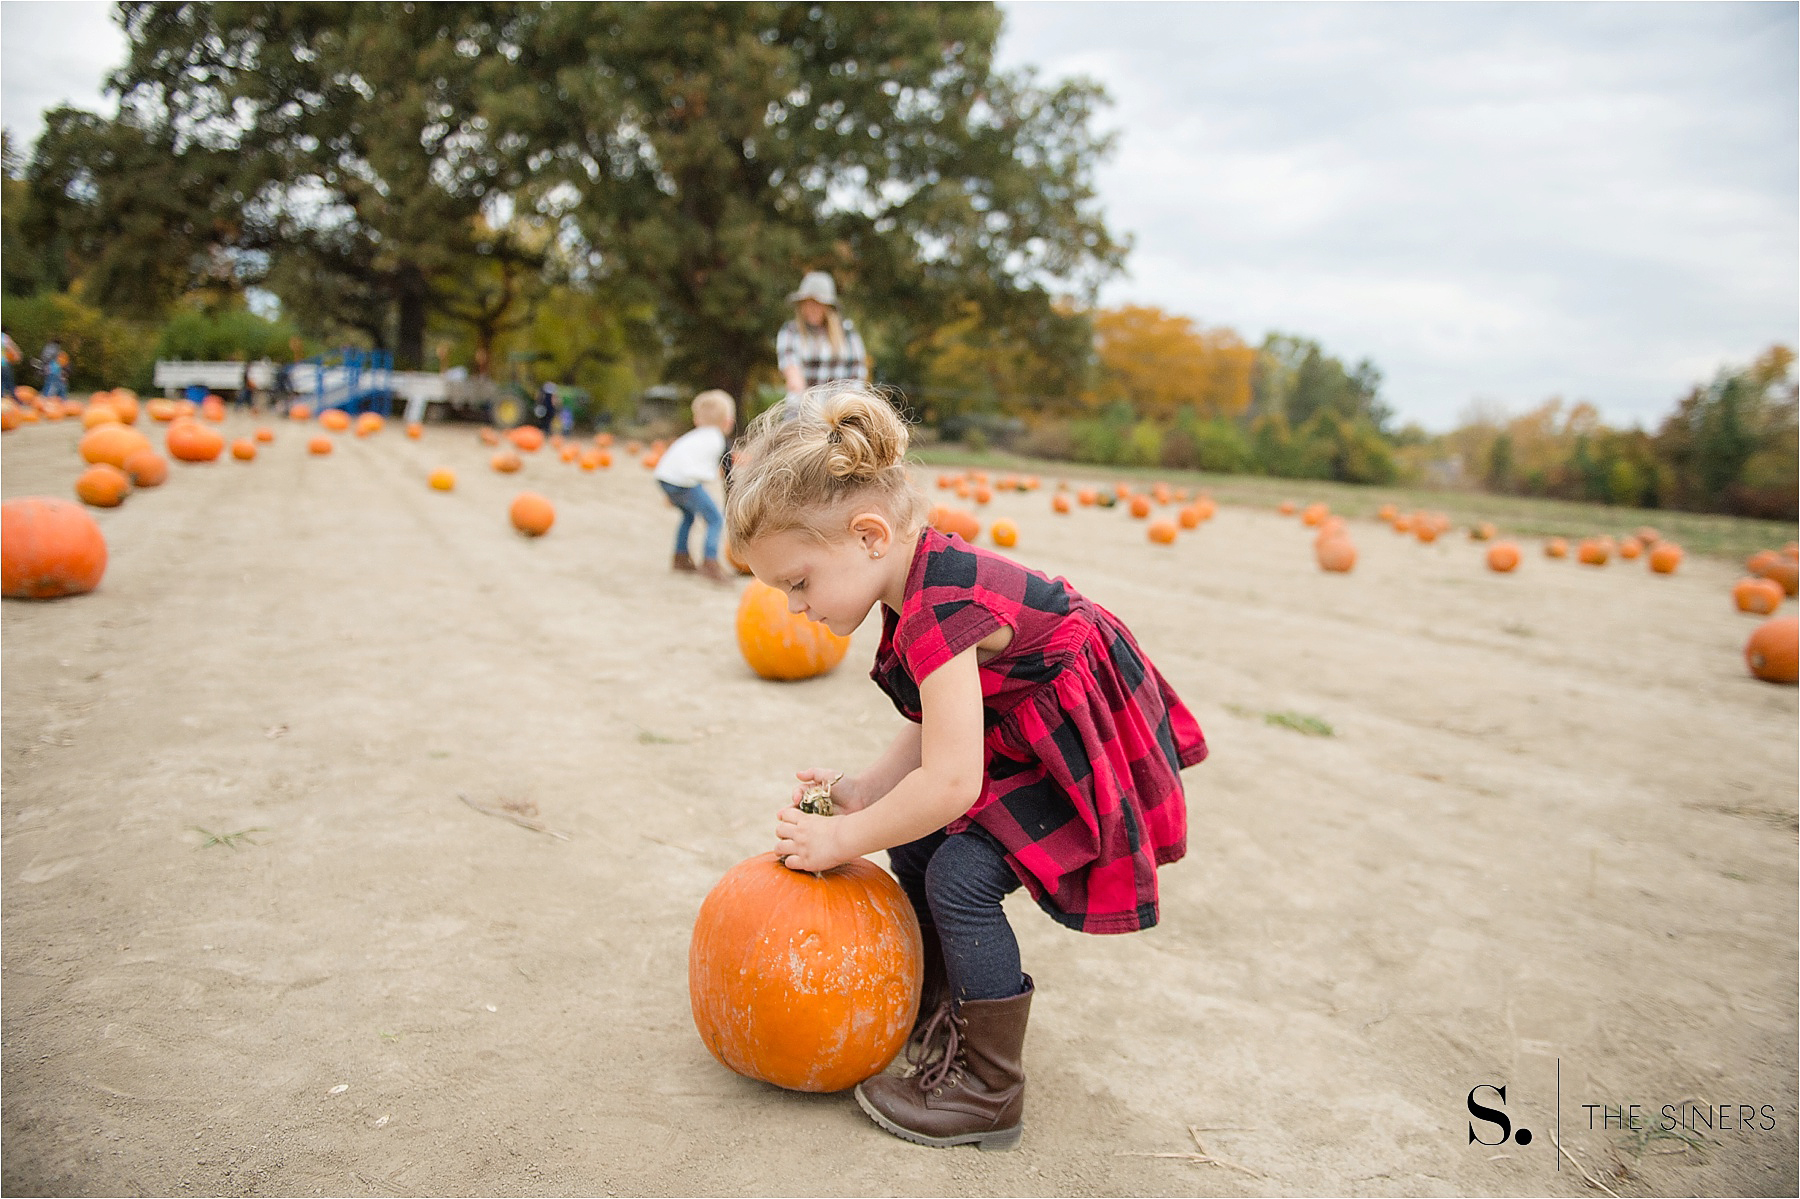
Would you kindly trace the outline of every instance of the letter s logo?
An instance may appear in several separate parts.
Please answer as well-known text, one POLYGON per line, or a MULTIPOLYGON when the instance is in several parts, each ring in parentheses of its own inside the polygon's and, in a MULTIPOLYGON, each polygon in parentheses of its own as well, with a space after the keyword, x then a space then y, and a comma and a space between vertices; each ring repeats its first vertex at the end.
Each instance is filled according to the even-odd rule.
POLYGON ((1479 1138, 1472 1123, 1469 1127, 1469 1141, 1489 1147, 1503 1145, 1511 1138, 1512 1124, 1507 1114, 1503 1111, 1477 1102, 1476 1093, 1483 1089, 1494 1091, 1499 1097, 1500 1102, 1504 1104, 1506 1100, 1506 1086, 1496 1087, 1490 1084, 1478 1084, 1468 1093, 1467 1104, 1469 1113, 1477 1119, 1498 1125, 1500 1132, 1500 1138, 1492 1143, 1479 1138))

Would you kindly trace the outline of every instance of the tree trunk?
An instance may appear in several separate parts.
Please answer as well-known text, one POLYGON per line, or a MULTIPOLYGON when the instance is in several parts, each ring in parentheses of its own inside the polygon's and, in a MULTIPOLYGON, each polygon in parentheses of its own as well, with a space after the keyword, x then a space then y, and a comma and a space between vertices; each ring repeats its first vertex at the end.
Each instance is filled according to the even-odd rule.
POLYGON ((426 317, 427 284, 422 272, 411 264, 401 267, 397 280, 398 326, 396 342, 396 368, 403 370, 420 370, 423 364, 426 317))

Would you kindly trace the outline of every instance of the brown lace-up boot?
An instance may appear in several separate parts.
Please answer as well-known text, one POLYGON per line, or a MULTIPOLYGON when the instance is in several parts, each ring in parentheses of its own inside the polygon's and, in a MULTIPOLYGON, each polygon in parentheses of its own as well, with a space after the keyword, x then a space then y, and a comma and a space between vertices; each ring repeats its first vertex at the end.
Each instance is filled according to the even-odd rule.
POLYGON ((1022 1068, 1022 1047, 1035 987, 1027 975, 1025 992, 1007 999, 959 1001, 939 1008, 926 1028, 926 1041, 942 1041, 943 1054, 935 1063, 914 1076, 879 1075, 860 1084, 854 1091, 860 1106, 882 1129, 907 1140, 937 1148, 972 1143, 984 1150, 1015 1149, 1021 1140, 1025 1080, 1022 1068))
POLYGON ((685 552, 676 552, 673 557, 672 570, 679 572, 695 572, 697 567, 689 553, 685 552))

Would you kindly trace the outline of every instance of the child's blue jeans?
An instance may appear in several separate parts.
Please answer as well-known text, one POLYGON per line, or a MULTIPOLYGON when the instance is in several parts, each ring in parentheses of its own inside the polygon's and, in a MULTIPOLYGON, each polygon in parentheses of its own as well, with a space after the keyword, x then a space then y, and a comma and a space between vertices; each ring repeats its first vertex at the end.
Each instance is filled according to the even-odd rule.
POLYGON ((960 999, 1002 999, 1019 995, 1025 988, 1016 938, 1002 908, 1002 898, 1021 885, 998 845, 987 834, 971 829, 952 836, 941 830, 889 850, 891 870, 911 901, 926 936, 935 932, 942 948, 951 994, 960 999))
POLYGON ((682 513, 675 541, 675 553, 687 554, 691 531, 696 517, 705 521, 704 560, 713 560, 718 557, 723 526, 722 514, 704 486, 678 487, 663 481, 661 486, 670 500, 682 513))

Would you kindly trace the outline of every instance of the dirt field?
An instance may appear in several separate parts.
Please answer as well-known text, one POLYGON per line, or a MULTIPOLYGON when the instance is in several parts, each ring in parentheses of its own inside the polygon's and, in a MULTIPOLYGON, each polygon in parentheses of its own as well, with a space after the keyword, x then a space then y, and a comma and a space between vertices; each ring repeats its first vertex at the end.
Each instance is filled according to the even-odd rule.
MULTIPOLYGON (((801 685, 762 682, 742 664, 731 631, 737 592, 667 571, 674 514, 635 461, 591 475, 542 453, 505 478, 467 426, 432 426, 417 444, 395 429, 309 458, 301 427, 283 423, 257 462, 175 467, 167 484, 98 514, 112 553, 101 590, 76 600, 3 604, 3 1188, 8 1194, 663 1195, 1594 1194, 1673 1194, 1796 1193, 1797 691, 1751 680, 1740 650, 1755 621, 1731 609, 1736 563, 1690 558, 1676 577, 1545 561, 1533 541, 1516 576, 1492 576, 1460 533, 1428 546, 1360 521, 1355 574, 1319 573, 1305 531, 1272 512, 1230 507, 1171 549, 1153 548, 1123 509, 1052 516, 1045 494, 999 494, 985 514, 1017 518, 1020 560, 1070 581, 1121 615, 1203 722, 1213 757, 1186 774, 1194 835, 1187 859, 1163 870, 1164 923, 1143 935, 1098 939, 1060 929, 1019 895, 1011 911, 1038 993, 1025 1055, 1030 1082, 1024 1146, 1010 1155, 917 1148, 877 1131, 847 1095, 789 1094, 733 1076, 709 1057, 690 1023, 685 974, 689 929, 702 896, 731 863, 764 849, 796 766, 866 763, 899 720, 866 676, 880 622, 868 621, 836 674, 801 685), (525 487, 557 501, 557 526, 538 542, 511 533, 506 504, 525 487), (528 802, 566 841, 479 813, 459 800, 528 802), (1656 1127, 1687 1101, 1709 1106, 1712 1130, 1656 1127), (1638 1105, 1640 1129, 1607 1127, 1599 1105, 1638 1105), (1266 716, 1316 717, 1333 735, 1305 735, 1266 716), (453 494, 425 487, 437 464, 459 471, 453 494), (1195 1160, 1194 1128, 1222 1164, 1195 1160)), ((78 426, 64 421, 4 437, 3 493, 71 496, 78 426)))

